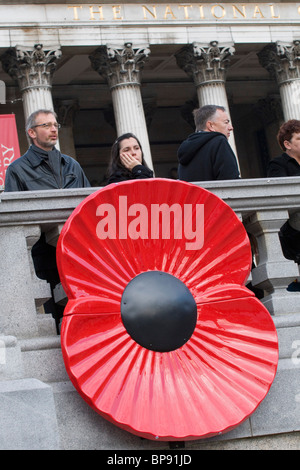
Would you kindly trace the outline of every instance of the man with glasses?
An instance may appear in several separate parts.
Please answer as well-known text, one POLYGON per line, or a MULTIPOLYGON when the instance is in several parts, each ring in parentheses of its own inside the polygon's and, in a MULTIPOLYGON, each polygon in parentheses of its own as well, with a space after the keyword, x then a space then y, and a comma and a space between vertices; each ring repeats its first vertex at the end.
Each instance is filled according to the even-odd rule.
POLYGON ((89 187, 90 184, 78 162, 72 158, 63 154, 55 148, 58 138, 58 133, 60 126, 57 122, 57 116, 53 111, 40 109, 36 111, 29 116, 26 123, 26 132, 31 144, 27 152, 21 157, 10 164, 7 170, 5 180, 5 191, 24 191, 69 188, 89 187))
MULTIPOLYGON (((60 126, 57 122, 57 116, 53 111, 40 109, 30 115, 26 123, 26 131, 31 143, 29 148, 25 154, 10 164, 7 170, 5 180, 5 191, 26 191, 88 187, 90 184, 78 162, 69 156, 63 154, 55 148, 58 138, 58 133, 60 126)), ((36 273, 39 278, 46 280, 50 285, 52 292, 54 288, 60 281, 56 263, 56 248, 46 243, 45 234, 43 233, 32 249, 32 257, 36 273)), ((58 332, 60 320, 63 314, 63 307, 55 304, 53 298, 44 304, 45 313, 51 313, 56 321, 58 332)))

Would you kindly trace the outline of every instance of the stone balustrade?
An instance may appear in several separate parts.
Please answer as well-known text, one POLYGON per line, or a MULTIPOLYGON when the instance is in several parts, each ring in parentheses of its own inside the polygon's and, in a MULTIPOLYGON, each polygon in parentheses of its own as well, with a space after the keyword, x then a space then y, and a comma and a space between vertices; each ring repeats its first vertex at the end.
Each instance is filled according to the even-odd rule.
MULTIPOLYGON (((99 417, 99 423, 83 401, 68 401, 73 390, 66 373, 61 356, 60 343, 52 316, 39 313, 39 307, 51 296, 49 285, 36 277, 30 253, 31 248, 43 231, 49 243, 56 244, 62 226, 77 205, 97 188, 8 193, 1 193, 0 198, 0 242, 1 264, 0 285, 1 295, 0 318, 0 394, 4 411, 0 418, 0 448, 87 448, 107 448, 107 439, 111 436, 118 440, 118 445, 111 443, 109 448, 127 448, 129 438, 131 449, 162 448, 166 443, 149 444, 116 428, 99 417), (10 422, 10 401, 12 396, 21 397, 23 401, 33 396, 37 397, 38 414, 15 423, 15 418, 10 422), (85 427, 81 424, 71 425, 79 407, 87 415, 85 427), (66 402, 72 409, 72 418, 61 410, 66 402), (15 439, 11 431, 9 440, 6 433, 7 426, 16 428, 15 439), (34 425, 36 434, 29 439, 28 429, 34 425), (90 437, 83 444, 79 438, 80 432, 90 437), (66 419, 72 429, 72 437, 68 438, 66 419), (44 419, 45 415, 51 417, 51 421, 44 419), (37 419, 38 425, 31 422, 37 419), (9 397, 7 407, 5 399, 9 397)), ((257 411, 239 428, 211 442, 242 437, 270 436, 280 433, 291 433, 300 430, 300 386, 299 373, 295 374, 298 362, 297 347, 300 343, 300 292, 288 292, 285 287, 299 276, 299 266, 283 257, 277 232, 291 214, 300 210, 300 178, 291 178, 242 180, 200 183, 201 185, 221 198, 235 211, 256 243, 255 264, 249 280, 253 286, 263 290, 262 301, 272 315, 278 332, 280 352, 278 372, 269 394, 257 411)), ((190 448, 201 448, 204 444, 192 443, 190 448)))

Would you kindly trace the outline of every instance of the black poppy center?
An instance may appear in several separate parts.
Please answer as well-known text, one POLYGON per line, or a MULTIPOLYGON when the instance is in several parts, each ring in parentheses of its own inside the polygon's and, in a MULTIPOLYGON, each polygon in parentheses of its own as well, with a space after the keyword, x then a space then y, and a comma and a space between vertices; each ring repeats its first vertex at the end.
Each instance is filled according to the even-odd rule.
POLYGON ((193 333, 196 325, 197 317, 197 307, 193 296, 184 283, 177 278, 167 273, 159 271, 149 271, 140 274, 131 280, 124 290, 121 302, 121 315, 123 323, 128 333, 139 345, 150 350, 162 352, 166 352, 174 350, 184 345, 189 339, 193 333))

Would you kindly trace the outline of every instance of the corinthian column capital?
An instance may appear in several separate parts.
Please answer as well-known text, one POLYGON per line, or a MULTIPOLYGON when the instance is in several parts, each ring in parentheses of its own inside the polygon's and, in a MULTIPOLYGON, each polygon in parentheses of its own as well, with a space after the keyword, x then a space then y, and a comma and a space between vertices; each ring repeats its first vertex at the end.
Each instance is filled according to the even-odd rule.
POLYGON ((140 85, 140 73, 150 53, 150 49, 146 46, 137 46, 133 47, 132 43, 128 42, 123 47, 109 46, 100 46, 90 57, 92 67, 101 75, 106 78, 111 89, 124 84, 136 84, 140 85))
POLYGON ((230 57, 234 54, 235 50, 232 44, 219 44, 218 41, 211 41, 208 46, 195 42, 185 47, 176 54, 177 65, 186 72, 188 76, 192 77, 196 85, 200 85, 207 82, 223 81, 224 83, 226 76, 226 71, 230 62, 230 57))
POLYGON ((291 43, 276 41, 278 42, 266 46, 257 54, 261 65, 268 70, 272 78, 277 80, 278 84, 280 85, 288 81, 291 81, 300 78, 300 40, 295 40, 291 43))
POLYGON ((27 88, 42 87, 40 86, 51 87, 51 79, 56 67, 56 61, 60 58, 61 54, 59 46, 52 46, 44 48, 42 44, 37 44, 32 48, 21 46, 17 46, 14 48, 9 49, 1 56, 1 60, 3 68, 11 77, 17 80, 21 91, 25 90, 27 88))

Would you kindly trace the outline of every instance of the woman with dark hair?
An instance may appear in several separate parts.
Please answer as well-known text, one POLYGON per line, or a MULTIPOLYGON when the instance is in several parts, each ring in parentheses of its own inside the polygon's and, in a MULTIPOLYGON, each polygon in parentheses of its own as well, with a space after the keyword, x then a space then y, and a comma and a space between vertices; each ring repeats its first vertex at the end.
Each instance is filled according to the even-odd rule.
POLYGON ((138 139, 133 133, 127 133, 118 137, 112 146, 110 161, 108 169, 108 177, 107 184, 125 181, 134 179, 153 178, 153 171, 149 169, 144 159, 142 148, 138 139))

